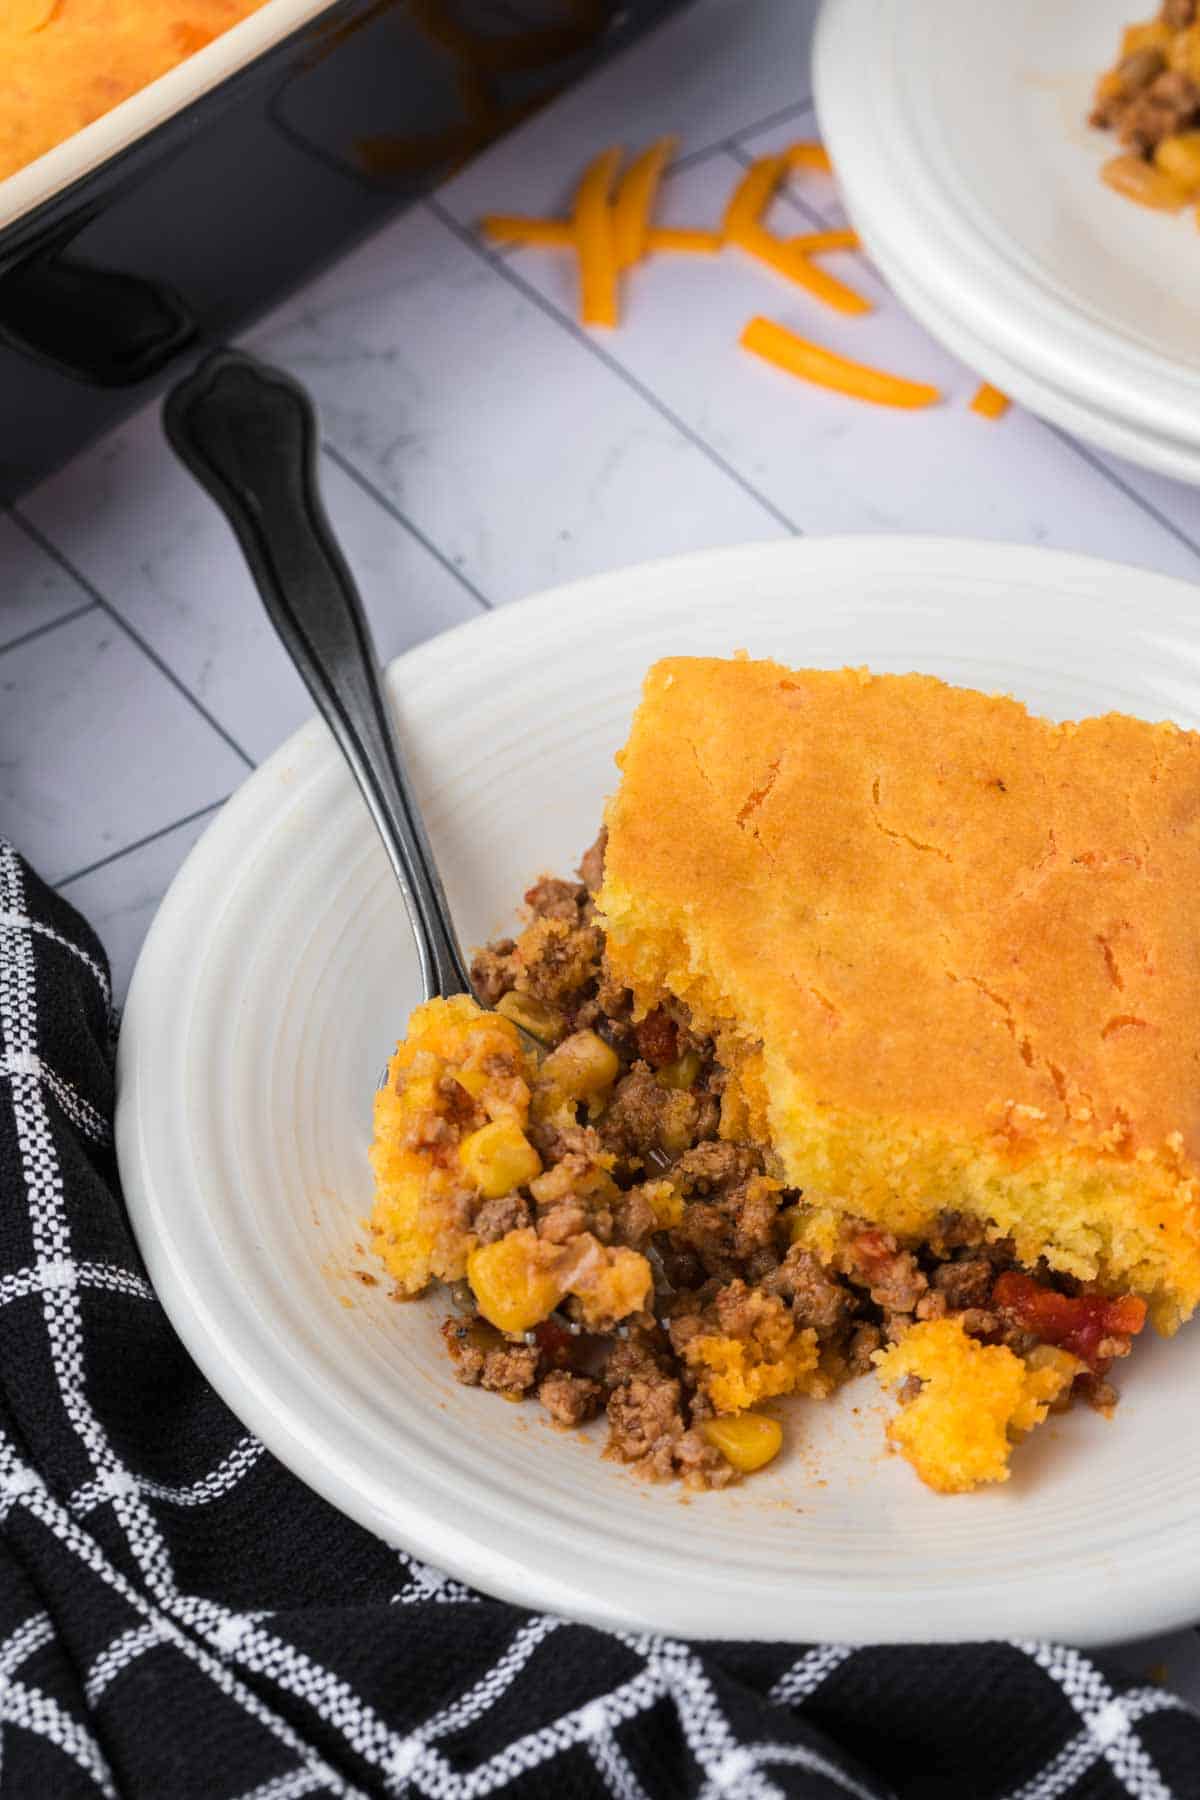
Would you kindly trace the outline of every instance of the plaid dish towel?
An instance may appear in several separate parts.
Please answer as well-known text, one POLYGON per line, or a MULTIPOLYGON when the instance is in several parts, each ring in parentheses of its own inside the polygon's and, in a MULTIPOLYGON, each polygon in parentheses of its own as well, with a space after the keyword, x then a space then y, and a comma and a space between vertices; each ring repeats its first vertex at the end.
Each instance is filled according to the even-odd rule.
POLYGON ((443 1800, 611 1797, 615 1800, 845 1800, 1196 1800, 1200 1795, 1200 1717, 1177 1698, 1068 1648, 1033 1643, 901 1648, 688 1643, 639 1634, 611 1634, 496 1603, 367 1535, 299 1484, 240 1426, 190 1363, 144 1277, 118 1192, 111 1133, 113 1090, 108 972, 101 947, 85 924, 0 841, 0 1795, 68 1800, 99 1794, 165 1800, 297 1800, 310 1796, 414 1795, 443 1800))

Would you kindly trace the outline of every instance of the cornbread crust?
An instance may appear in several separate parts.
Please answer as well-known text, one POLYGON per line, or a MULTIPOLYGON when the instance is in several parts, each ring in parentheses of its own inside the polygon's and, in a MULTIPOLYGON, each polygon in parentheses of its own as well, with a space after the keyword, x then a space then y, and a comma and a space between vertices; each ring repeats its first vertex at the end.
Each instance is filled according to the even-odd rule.
POLYGON ((770 661, 673 658, 650 669, 610 805, 604 883, 598 898, 612 972, 645 1012, 672 996, 688 1005, 696 1029, 712 1033, 731 1078, 724 1097, 723 1136, 770 1140, 787 1180, 820 1215, 863 1217, 913 1243, 927 1236, 944 1209, 971 1211, 1014 1240, 1019 1260, 1146 1296, 1158 1329, 1172 1331, 1200 1298, 1200 934, 1193 909, 1200 889, 1200 735, 1116 714, 1055 726, 1011 699, 952 687, 928 676, 792 670, 770 661))

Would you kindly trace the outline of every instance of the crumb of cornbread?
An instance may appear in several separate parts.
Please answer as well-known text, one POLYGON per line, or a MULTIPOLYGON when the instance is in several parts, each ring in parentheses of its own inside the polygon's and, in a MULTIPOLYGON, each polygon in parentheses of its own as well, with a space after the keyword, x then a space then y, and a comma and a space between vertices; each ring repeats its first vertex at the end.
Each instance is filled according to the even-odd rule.
POLYGON ((426 1122, 446 1118, 446 1097, 439 1084, 448 1075, 481 1101, 488 1116, 524 1127, 529 1117, 531 1072, 515 1026, 501 1016, 484 1012, 467 996, 433 1001, 416 1009, 390 1063, 386 1084, 375 1094, 374 1137, 370 1153, 376 1181, 376 1199, 371 1221, 374 1249, 405 1294, 419 1293, 434 1276, 448 1282, 463 1278, 471 1241, 468 1228, 471 1189, 456 1155, 435 1158, 437 1127, 426 1122))
POLYGON ((608 840, 600 907, 612 970, 645 1010, 671 994, 685 1001, 732 1074, 724 1099, 723 1133, 772 1141, 787 1179, 816 1207, 866 1218, 913 1242, 927 1235, 943 1208, 973 1212, 1015 1240, 1018 1258, 1148 1298, 1158 1328, 1171 1331, 1200 1298, 1200 937, 1193 898, 1200 889, 1200 735, 1115 714, 1056 726, 1011 699, 948 686, 930 676, 794 670, 766 661, 672 658, 650 669, 607 814, 608 840))
POLYGON ((685 1348, 685 1357, 718 1414, 733 1414, 746 1410, 764 1399, 808 1390, 814 1377, 818 1376, 819 1352, 816 1331, 805 1329, 798 1332, 772 1356, 755 1342, 717 1334, 708 1334, 692 1340, 685 1348))
POLYGON ((585 1231, 560 1244, 547 1242, 526 1226, 481 1247, 470 1226, 491 1166, 501 1171, 501 1193, 537 1178, 542 1163, 525 1135, 537 1072, 511 1021, 481 1008, 468 996, 433 1000, 416 1009, 390 1063, 386 1085, 375 1094, 372 1157, 377 1193, 370 1226, 374 1249, 404 1295, 418 1295, 434 1277, 449 1283, 467 1277, 482 1315, 501 1330, 517 1336, 548 1316, 568 1294, 579 1299, 584 1325, 600 1332, 648 1305, 653 1283, 648 1260, 627 1247, 605 1245, 585 1231), (476 1114, 467 1130, 459 1115, 472 1104, 476 1114))
POLYGON ((13 0, 0 8, 0 180, 77 132, 265 4, 265 0, 13 0))
POLYGON ((888 1425, 887 1436, 927 1485, 940 1492, 955 1493, 1009 1479, 1008 1459, 1016 1442, 1046 1418, 1050 1406, 1086 1366, 1064 1351, 1043 1346, 1026 1361, 1004 1346, 985 1346, 966 1334, 958 1320, 946 1319, 916 1324, 899 1343, 874 1355, 881 1384, 889 1388, 912 1376, 923 1382, 920 1390, 888 1425))

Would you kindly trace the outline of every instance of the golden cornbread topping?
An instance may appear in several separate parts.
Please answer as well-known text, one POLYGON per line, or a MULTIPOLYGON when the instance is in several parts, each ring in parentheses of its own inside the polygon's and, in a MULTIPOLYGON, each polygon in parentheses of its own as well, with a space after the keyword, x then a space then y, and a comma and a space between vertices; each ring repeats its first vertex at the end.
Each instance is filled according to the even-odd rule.
POLYGON ((376 1247, 405 1297, 440 1279, 456 1304, 442 1331, 458 1378, 514 1398, 533 1394, 562 1426, 606 1414, 609 1454, 645 1474, 714 1488, 769 1464, 784 1442, 780 1401, 821 1399, 872 1370, 900 1402, 887 1439, 931 1489, 949 1494, 1008 1479, 1011 1451, 1037 1424, 1079 1398, 1108 1413, 1117 1401, 1109 1376, 1152 1314, 1168 1333, 1194 1309, 1200 1288, 1194 1069, 1200 1061, 1200 965, 1189 906, 1200 872, 1200 738, 1118 715, 1055 726, 1012 702, 917 676, 800 670, 744 659, 669 659, 650 670, 602 832, 573 882, 544 877, 528 891, 525 929, 478 952, 471 969, 480 1000, 438 1001, 416 1012, 376 1104, 376 1247), (542 1061, 524 1052, 517 1022, 547 1047, 542 1061))
POLYGON ((265 4, 265 0, 8 0, 0 9, 0 180, 11 174, 83 128, 265 4))
POLYGON ((1200 1139, 1200 967, 1190 898, 1200 878, 1200 736, 1114 714, 1059 726, 1032 716, 1014 700, 950 687, 929 677, 790 670, 769 662, 670 659, 650 671, 610 809, 605 882, 599 898, 612 977, 632 990, 639 1010, 682 999, 731 1072, 723 1129, 773 1144, 785 1176, 811 1207, 869 1220, 910 1239, 927 1239, 944 1209, 967 1211, 1013 1239, 1020 1261, 1145 1296, 1164 1329, 1191 1313, 1200 1292, 1200 1233, 1196 1157, 1200 1139))

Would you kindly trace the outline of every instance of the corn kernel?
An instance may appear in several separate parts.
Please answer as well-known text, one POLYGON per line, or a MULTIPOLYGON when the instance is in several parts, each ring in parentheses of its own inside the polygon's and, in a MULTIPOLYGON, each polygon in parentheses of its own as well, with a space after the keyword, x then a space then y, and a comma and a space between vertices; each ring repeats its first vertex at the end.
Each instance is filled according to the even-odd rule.
POLYGON ((614 1050, 593 1031, 585 1030, 573 1033, 546 1058, 541 1071, 543 1081, 551 1088, 576 1100, 593 1099, 611 1086, 619 1073, 619 1060, 614 1050))
POLYGON ((658 1230, 673 1229, 681 1224, 684 1212, 684 1201, 680 1191, 670 1180, 652 1180, 643 1184, 641 1192, 653 1210, 658 1230))
POLYGON ((751 1473, 769 1463, 777 1454, 782 1444, 782 1429, 777 1421, 761 1414, 745 1413, 735 1417, 710 1419, 700 1423, 699 1430, 708 1442, 720 1451, 731 1465, 741 1473, 751 1473))
POLYGON ((518 1127, 509 1121, 497 1120, 486 1125, 464 1138, 459 1147, 460 1163, 465 1174, 477 1187, 485 1199, 497 1198, 528 1183, 541 1172, 542 1164, 536 1151, 518 1127))
POLYGON ((562 1038, 565 1028, 565 1017, 560 1010, 541 1001, 533 996, 513 990, 505 994, 497 1003, 496 1011, 545 1044, 555 1044, 562 1038))
POLYGON ((1177 211, 1186 203, 1188 196, 1184 188, 1161 169, 1134 154, 1116 156, 1102 166, 1101 175, 1105 182, 1117 191, 1140 204, 1160 210, 1177 211))
POLYGON ((660 1085, 687 1091, 692 1088, 699 1076, 701 1068, 701 1059, 699 1053, 694 1050, 688 1050, 674 1061, 663 1066, 657 1071, 656 1078, 660 1085))
POLYGON ((544 1320, 556 1307, 563 1294, 557 1278, 537 1262, 539 1240, 532 1229, 524 1228, 470 1252, 467 1261, 467 1278, 483 1317, 504 1333, 518 1335, 544 1320))
POLYGON ((1200 190, 1200 129, 1170 135, 1162 140, 1156 148, 1154 158, 1156 166, 1193 196, 1200 190))

